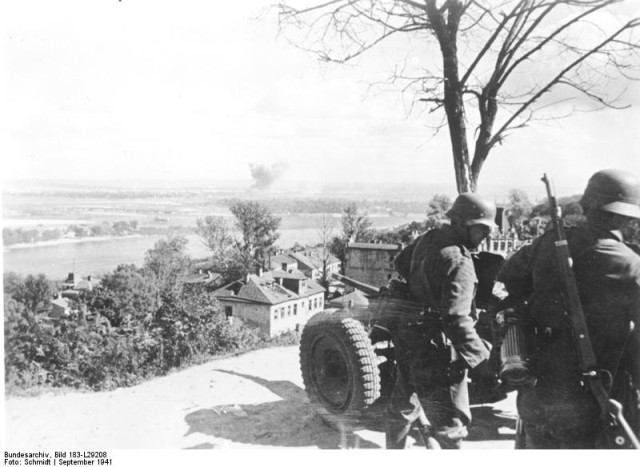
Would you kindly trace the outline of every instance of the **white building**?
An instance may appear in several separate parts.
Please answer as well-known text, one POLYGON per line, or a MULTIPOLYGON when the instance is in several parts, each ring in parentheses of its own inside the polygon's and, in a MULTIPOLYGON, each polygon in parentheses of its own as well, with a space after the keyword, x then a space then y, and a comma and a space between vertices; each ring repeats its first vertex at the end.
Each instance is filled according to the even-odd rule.
POLYGON ((237 317, 244 321, 253 323, 265 332, 270 338, 288 331, 298 331, 312 315, 324 308, 324 288, 298 271, 289 272, 281 270, 276 270, 257 275, 248 275, 246 279, 237 281, 227 285, 213 292, 219 301, 227 317, 231 319, 237 317))

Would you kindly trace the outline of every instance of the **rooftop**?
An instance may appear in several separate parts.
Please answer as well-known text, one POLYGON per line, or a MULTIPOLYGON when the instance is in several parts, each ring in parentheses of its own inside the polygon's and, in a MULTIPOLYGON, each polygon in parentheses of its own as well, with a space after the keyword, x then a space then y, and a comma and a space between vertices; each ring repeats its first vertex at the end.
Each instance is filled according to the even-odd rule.
POLYGON ((355 291, 333 299, 328 302, 329 305, 341 308, 348 306, 350 302, 354 306, 368 306, 369 302, 368 298, 364 294, 364 293, 356 289, 355 291))
POLYGON ((270 271, 261 276, 255 275, 250 275, 244 280, 239 280, 213 291, 213 295, 219 298, 235 299, 243 301, 248 301, 269 304, 276 304, 305 297, 323 292, 324 288, 315 282, 306 278, 302 273, 287 273, 283 271, 270 271), (304 281, 305 285, 302 293, 298 294, 279 284, 277 280, 279 278, 294 279, 304 281))
POLYGON ((278 254, 278 255, 271 256, 269 260, 273 266, 278 266, 283 263, 290 264, 294 264, 296 263, 295 259, 287 255, 282 254, 278 254))

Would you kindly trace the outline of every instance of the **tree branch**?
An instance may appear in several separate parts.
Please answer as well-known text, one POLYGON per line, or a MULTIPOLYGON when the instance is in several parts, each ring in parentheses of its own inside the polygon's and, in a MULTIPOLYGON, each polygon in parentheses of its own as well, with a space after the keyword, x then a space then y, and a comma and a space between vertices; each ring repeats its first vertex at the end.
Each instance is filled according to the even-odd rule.
MULTIPOLYGON (((499 84, 501 86, 515 69, 523 62, 539 51, 562 32, 583 19, 610 4, 619 0, 611 0, 604 2, 600 1, 591 2, 600 4, 592 8, 568 21, 548 35, 545 39, 514 62, 503 74, 499 84)), ((551 9, 555 8, 556 3, 553 3, 548 10, 542 13, 540 20, 549 13, 551 9)), ((538 22, 533 25, 537 26, 538 22)), ((529 33, 533 30, 532 28, 529 33)))
POLYGON ((490 143, 492 146, 504 131, 511 126, 515 119, 555 85, 559 83, 568 72, 586 60, 590 56, 597 52, 605 46, 613 41, 624 31, 640 26, 640 19, 637 18, 628 22, 614 33, 588 52, 571 63, 561 71, 517 110, 502 126, 495 134, 490 143))

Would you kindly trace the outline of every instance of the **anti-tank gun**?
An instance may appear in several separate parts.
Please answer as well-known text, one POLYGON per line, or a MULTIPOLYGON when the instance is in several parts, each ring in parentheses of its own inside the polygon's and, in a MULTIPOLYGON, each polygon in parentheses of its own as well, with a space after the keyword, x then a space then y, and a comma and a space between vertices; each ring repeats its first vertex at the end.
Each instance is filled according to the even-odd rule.
MULTIPOLYGON (((300 358, 303 380, 308 397, 318 413, 327 421, 343 429, 345 425, 360 426, 365 425, 380 426, 379 421, 385 417, 386 406, 393 387, 392 371, 395 364, 393 341, 393 328, 401 320, 434 319, 421 314, 420 304, 408 299, 406 284, 398 280, 391 280, 387 287, 377 287, 334 272, 333 279, 361 292, 366 297, 365 301, 350 301, 346 299, 341 310, 326 310, 315 315, 308 321, 303 330, 300 345, 300 358)), ((488 311, 494 279, 505 258, 496 254, 482 252, 474 255, 474 263, 479 282, 476 297, 476 304, 478 311, 476 329, 480 337, 495 345, 490 359, 470 372, 470 394, 472 404, 494 402, 507 396, 498 376, 499 364, 498 335, 493 315, 488 311)))

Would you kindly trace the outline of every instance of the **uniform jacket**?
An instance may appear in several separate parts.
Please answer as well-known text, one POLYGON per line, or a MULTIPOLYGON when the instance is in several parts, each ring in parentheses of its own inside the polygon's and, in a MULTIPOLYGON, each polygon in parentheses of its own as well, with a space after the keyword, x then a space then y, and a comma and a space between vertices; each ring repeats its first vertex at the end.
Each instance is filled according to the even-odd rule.
MULTIPOLYGON (((562 294, 562 280, 558 271, 554 248, 555 235, 551 232, 540 236, 531 244, 520 249, 504 264, 497 276, 497 281, 504 283, 511 299, 528 299, 529 305, 525 311, 525 320, 530 322, 529 330, 537 348, 535 362, 538 381, 535 387, 520 391, 518 406, 523 418, 553 425, 559 430, 568 430, 595 422, 598 412, 594 399, 586 388, 581 384, 575 345, 562 294)), ((587 225, 566 230, 578 288, 594 352, 600 368, 610 372, 614 379, 613 396, 618 390, 624 370, 632 373, 637 388, 640 381, 640 356, 633 355, 640 330, 640 257, 611 232, 591 225, 587 225), (630 332, 633 321, 636 330, 630 332)))
POLYGON ((403 251, 396 261, 396 269, 409 283, 413 298, 438 311, 441 315, 444 331, 458 353, 466 362, 469 367, 473 368, 489 357, 489 350, 475 331, 475 310, 473 301, 478 283, 470 251, 462 245, 462 240, 450 225, 445 225, 440 228, 428 232, 417 239, 403 251))

